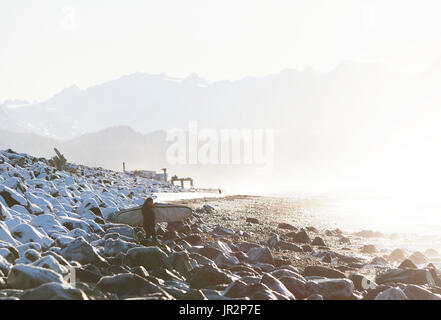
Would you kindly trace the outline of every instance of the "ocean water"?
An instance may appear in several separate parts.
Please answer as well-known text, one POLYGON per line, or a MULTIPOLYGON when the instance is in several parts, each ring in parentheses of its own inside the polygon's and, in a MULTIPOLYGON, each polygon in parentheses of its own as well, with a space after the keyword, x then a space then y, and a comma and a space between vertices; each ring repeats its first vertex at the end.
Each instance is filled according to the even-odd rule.
POLYGON ((424 251, 429 248, 433 248, 441 253, 441 197, 434 195, 413 193, 389 194, 384 193, 330 192, 281 192, 273 194, 269 193, 268 195, 287 198, 315 200, 316 206, 308 208, 307 214, 310 221, 315 221, 316 225, 323 228, 338 228, 347 233, 352 233, 364 230, 370 230, 383 233, 386 237, 379 239, 371 239, 370 242, 375 243, 377 247, 390 249, 399 248, 424 251))
POLYGON ((370 230, 383 233, 386 237, 375 239, 369 239, 368 242, 376 245, 380 249, 389 249, 402 248, 411 251, 419 250, 423 252, 427 249, 431 248, 435 249, 441 253, 441 198, 434 194, 409 193, 393 194, 389 193, 348 191, 344 192, 338 191, 316 191, 312 192, 300 191, 289 191, 285 192, 226 192, 222 194, 190 192, 176 193, 157 193, 157 201, 164 202, 176 200, 209 197, 220 197, 237 194, 247 194, 276 197, 290 198, 300 200, 314 200, 307 203, 315 206, 309 206, 305 211, 308 221, 320 229, 331 229, 338 228, 347 233, 353 233, 365 230, 370 230))

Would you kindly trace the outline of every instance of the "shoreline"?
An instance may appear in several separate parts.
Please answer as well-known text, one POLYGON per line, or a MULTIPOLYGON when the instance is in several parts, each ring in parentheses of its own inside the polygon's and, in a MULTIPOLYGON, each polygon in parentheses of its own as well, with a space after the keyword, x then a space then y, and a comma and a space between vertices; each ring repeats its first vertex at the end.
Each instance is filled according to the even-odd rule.
MULTIPOLYGON (((316 223, 317 217, 312 218, 309 209, 315 205, 315 201, 309 199, 255 195, 239 194, 235 195, 227 195, 223 197, 205 197, 176 200, 171 203, 187 205, 195 209, 206 204, 217 210, 217 214, 207 218, 208 225, 214 226, 218 224, 255 233, 257 228, 260 234, 267 238, 282 231, 276 226, 281 223, 288 223, 294 225, 297 229, 316 230, 313 235, 326 237, 326 233, 338 229, 341 237, 345 237, 350 240, 350 244, 341 245, 338 239, 332 239, 330 249, 346 253, 350 252, 356 256, 372 258, 378 257, 385 258, 395 249, 399 249, 411 256, 415 252, 420 252, 409 243, 406 234, 396 233, 388 234, 365 228, 350 232, 339 226, 327 226, 325 222, 317 227, 316 223), (364 245, 376 247, 375 255, 361 252, 364 245), (259 220, 259 224, 250 224, 246 222, 246 218, 254 218, 259 220), (256 205, 262 206, 262 210, 255 209, 256 205), (275 213, 267 213, 273 209, 275 213)), ((441 267, 441 257, 426 257, 429 262, 441 267)), ((433 246, 427 246, 421 251, 434 250, 433 246)))

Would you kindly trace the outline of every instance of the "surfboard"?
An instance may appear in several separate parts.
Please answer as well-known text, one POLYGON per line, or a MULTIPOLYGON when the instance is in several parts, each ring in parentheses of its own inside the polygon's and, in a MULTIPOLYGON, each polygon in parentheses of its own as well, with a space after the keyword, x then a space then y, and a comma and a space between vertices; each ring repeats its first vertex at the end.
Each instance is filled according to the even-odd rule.
MULTIPOLYGON (((192 208, 183 205, 160 203, 158 203, 153 206, 153 210, 155 214, 155 219, 157 223, 164 222, 176 222, 181 221, 191 216, 192 212, 192 208)), ((127 224, 133 226, 142 226, 143 222, 142 211, 142 206, 129 209, 119 211, 109 216, 110 222, 127 224)))

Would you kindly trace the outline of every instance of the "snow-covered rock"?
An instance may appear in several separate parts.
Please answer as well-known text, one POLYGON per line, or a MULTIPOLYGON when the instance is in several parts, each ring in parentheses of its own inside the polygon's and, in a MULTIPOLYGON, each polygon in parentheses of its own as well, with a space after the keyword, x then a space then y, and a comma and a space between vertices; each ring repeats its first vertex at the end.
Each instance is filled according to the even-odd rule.
POLYGON ((46 248, 50 246, 53 242, 48 236, 43 234, 31 225, 22 223, 15 227, 11 230, 13 237, 22 243, 35 242, 39 243, 42 247, 46 248))
POLYGON ((58 283, 64 283, 62 276, 55 272, 51 270, 29 265, 17 264, 11 268, 7 278, 7 283, 10 288, 17 289, 29 289, 34 288, 45 283, 55 282, 58 283))
POLYGON ((105 261, 98 253, 96 249, 87 242, 84 238, 80 237, 69 243, 61 250, 61 255, 67 259, 76 261, 82 264, 86 264, 91 263, 96 264, 105 263, 105 261))

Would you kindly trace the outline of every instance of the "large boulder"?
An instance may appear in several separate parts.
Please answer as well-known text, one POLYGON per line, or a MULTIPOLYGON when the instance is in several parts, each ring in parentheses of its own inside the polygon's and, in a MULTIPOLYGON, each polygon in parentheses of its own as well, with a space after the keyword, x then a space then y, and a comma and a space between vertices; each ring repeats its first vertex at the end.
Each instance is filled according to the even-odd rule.
POLYGON ((325 243, 323 239, 324 238, 322 238, 318 236, 316 237, 315 237, 311 244, 311 245, 316 246, 323 246, 323 247, 327 245, 325 243))
POLYGON ((11 233, 13 237, 22 243, 26 243, 33 242, 39 243, 42 247, 47 248, 52 245, 53 241, 48 236, 43 234, 31 225, 23 223, 12 228, 11 233))
POLYGON ((0 255, 0 272, 2 272, 4 274, 8 274, 12 266, 12 264, 8 261, 4 257, 0 255))
POLYGON ((354 288, 352 281, 348 279, 319 279, 315 280, 311 280, 306 283, 306 289, 308 296, 313 294, 317 294, 321 295, 325 299, 349 299, 352 295, 354 288))
POLYGON ((81 290, 62 283, 47 283, 39 286, 33 289, 25 291, 23 295, 19 298, 22 300, 89 300, 85 293, 81 290))
MULTIPOLYGON (((14 238, 10 232, 6 224, 2 221, 0 221, 0 241, 2 241, 6 242, 12 246, 15 247, 19 245, 19 242, 15 239, 14 238)), ((0 211, 1 209, 1 202, 0 204, 0 211)))
POLYGON ((114 239, 108 238, 110 239, 105 240, 104 247, 104 255, 107 256, 115 256, 119 254, 120 253, 125 253, 130 249, 137 246, 136 245, 135 243, 129 242, 119 239, 114 239))
POLYGON ((31 289, 46 283, 53 282, 59 283, 63 283, 63 279, 61 275, 51 270, 35 266, 19 264, 11 268, 7 278, 7 283, 10 288, 15 289, 31 289))
POLYGON ((319 276, 327 278, 346 278, 345 274, 337 270, 330 268, 322 266, 308 266, 304 269, 303 276, 319 276))
POLYGON ((372 282, 369 278, 362 274, 356 273, 352 273, 349 275, 349 279, 353 282, 355 287, 358 291, 371 290, 376 288, 377 284, 373 281, 372 282))
POLYGON ((441 300, 441 295, 437 294, 435 294, 426 289, 416 285, 407 285, 404 290, 404 294, 411 300, 441 300))
POLYGON ((304 244, 308 244, 311 243, 311 239, 310 238, 305 230, 303 230, 293 235, 293 240, 298 243, 304 244))
POLYGON ((408 298, 404 292, 399 288, 397 287, 392 287, 394 288, 389 288, 385 290, 378 294, 375 298, 375 300, 408 300, 408 298))
POLYGON ((294 226, 288 223, 279 223, 278 226, 278 228, 288 230, 296 230, 298 229, 294 226))
POLYGON ((274 259, 271 252, 268 248, 269 247, 258 247, 254 248, 251 248, 248 252, 247 254, 250 261, 254 263, 263 263, 274 264, 274 259))
POLYGON ((424 254, 418 251, 415 252, 411 254, 413 255, 409 256, 409 260, 410 260, 417 265, 420 264, 424 264, 429 262, 429 261, 425 256, 424 254))
POLYGON ((405 259, 405 255, 403 251, 404 250, 399 249, 395 249, 389 254, 388 259, 388 260, 392 262, 396 262, 401 261, 405 259))
POLYGON ((235 280, 232 276, 221 270, 214 265, 206 265, 202 267, 194 271, 194 272, 191 276, 189 281, 191 288, 201 289, 202 288, 207 288, 211 286, 214 286, 222 284, 228 284, 235 280))
POLYGON ((296 299, 302 299, 306 298, 307 294, 306 285, 306 281, 304 281, 298 278, 294 277, 290 277, 284 276, 279 279, 290 292, 294 295, 296 299))
POLYGON ((126 225, 123 225, 119 226, 115 226, 108 229, 106 231, 107 234, 114 233, 125 236, 131 238, 135 238, 135 233, 132 227, 126 225))
POLYGON ((69 243, 62 249, 60 253, 64 257, 69 260, 73 260, 78 262, 81 264, 87 264, 89 263, 101 265, 106 265, 107 263, 98 253, 96 249, 87 242, 84 238, 80 237, 69 243))
POLYGON ((237 281, 232 282, 224 291, 223 293, 225 297, 232 298, 245 298, 248 290, 248 285, 244 282, 240 280, 235 280, 237 281))
POLYGON ((403 269, 418 269, 418 268, 413 261, 409 259, 405 259, 398 267, 398 268, 403 269))
POLYGON ((135 274, 125 273, 127 274, 119 274, 112 276, 106 276, 100 279, 100 280, 97 284, 97 286, 100 290, 111 293, 116 294, 121 298, 136 297, 140 297, 147 296, 153 294, 160 294, 163 298, 168 299, 173 298, 162 289, 158 286, 147 280, 135 274))
POLYGON ((276 244, 276 248, 281 250, 285 250, 295 252, 303 252, 303 248, 291 242, 285 241, 280 241, 276 244))
POLYGON ((198 250, 198 253, 203 256, 207 258, 212 260, 216 259, 218 255, 222 253, 222 251, 217 248, 209 247, 203 247, 198 250))
POLYGON ((363 253, 372 254, 377 252, 377 250, 375 246, 371 244, 366 244, 368 245, 364 245, 361 249, 362 254, 363 253))
POLYGON ((123 263, 128 266, 133 267, 138 266, 142 266, 148 270, 159 268, 166 268, 170 269, 173 267, 169 261, 167 254, 157 247, 136 247, 128 250, 123 263))
POLYGON ((422 269, 392 269, 381 274, 376 277, 376 284, 394 283, 413 284, 418 285, 422 285, 432 282, 433 278, 429 271, 422 269))
POLYGON ((278 293, 282 295, 291 300, 295 300, 296 299, 294 295, 287 289, 283 283, 271 275, 269 274, 264 274, 261 280, 261 283, 264 284, 273 291, 278 293))
POLYGON ((43 257, 42 257, 32 263, 32 265, 43 268, 52 270, 53 271, 60 274, 67 274, 69 270, 68 267, 62 265, 53 257, 55 256, 48 255, 43 257))
POLYGON ((13 207, 15 205, 27 206, 28 203, 26 199, 20 194, 16 191, 10 188, 3 184, 0 184, 0 195, 4 200, 9 208, 13 207))
POLYGON ((174 269, 181 275, 185 277, 188 277, 190 273, 197 265, 197 264, 196 260, 195 260, 189 256, 187 252, 182 251, 180 252, 175 252, 169 255, 168 259, 174 269))

